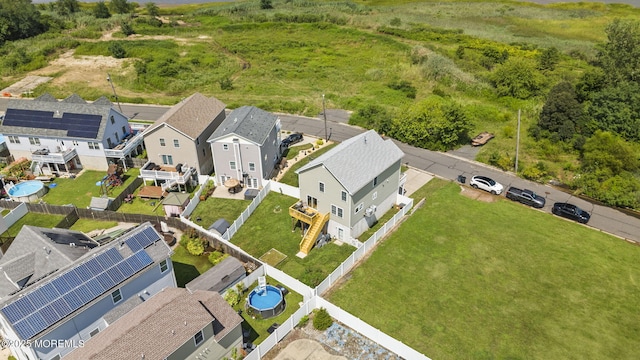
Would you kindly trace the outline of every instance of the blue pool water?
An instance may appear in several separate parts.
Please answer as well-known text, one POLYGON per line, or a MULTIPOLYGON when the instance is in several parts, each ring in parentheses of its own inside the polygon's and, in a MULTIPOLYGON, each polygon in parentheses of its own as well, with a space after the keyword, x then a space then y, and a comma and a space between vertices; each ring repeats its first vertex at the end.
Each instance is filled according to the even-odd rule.
POLYGON ((275 287, 267 284, 265 291, 258 291, 258 289, 253 290, 249 297, 249 302, 252 307, 258 310, 272 309, 281 303, 283 297, 281 291, 275 287))
POLYGON ((28 181, 19 183, 13 186, 9 191, 9 195, 17 197, 22 196, 28 196, 36 193, 44 187, 43 183, 39 181, 28 181))

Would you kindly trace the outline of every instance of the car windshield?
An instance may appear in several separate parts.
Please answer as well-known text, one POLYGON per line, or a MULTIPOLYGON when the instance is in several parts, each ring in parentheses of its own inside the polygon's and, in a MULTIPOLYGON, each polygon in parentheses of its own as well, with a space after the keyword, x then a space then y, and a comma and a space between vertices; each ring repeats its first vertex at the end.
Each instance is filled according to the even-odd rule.
POLYGON ((492 186, 493 186, 497 183, 493 180, 488 178, 486 179, 488 183, 492 186))

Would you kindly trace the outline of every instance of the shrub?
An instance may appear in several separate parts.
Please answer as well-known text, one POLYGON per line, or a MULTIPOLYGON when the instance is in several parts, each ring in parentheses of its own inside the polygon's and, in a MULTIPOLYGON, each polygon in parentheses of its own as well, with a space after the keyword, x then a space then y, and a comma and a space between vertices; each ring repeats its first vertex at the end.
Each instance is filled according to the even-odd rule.
POLYGON ((405 94, 407 98, 415 99, 416 98, 417 90, 411 83, 405 80, 403 80, 399 81, 393 82, 387 85, 391 89, 400 91, 405 94))
POLYGON ((109 45, 109 50, 113 57, 120 59, 126 57, 126 52, 122 45, 118 42, 114 42, 109 45))
POLYGON ((401 19, 397 17, 393 17, 395 18, 391 19, 390 24, 391 26, 395 26, 397 27, 401 25, 402 23, 401 19))
POLYGON ((238 304, 239 304, 242 299, 240 292, 237 288, 235 289, 231 289, 226 292, 224 297, 228 304, 233 307, 234 306, 238 304))
POLYGON ((209 254, 208 259, 211 264, 215 266, 217 264, 225 258, 226 258, 225 254, 221 252, 217 251, 214 251, 209 254))
POLYGON ((324 141, 322 139, 318 139, 316 142, 317 145, 319 146, 323 145, 324 141))
POLYGON ((188 241, 187 245, 187 249, 190 254, 194 256, 199 256, 203 254, 204 252, 204 244, 202 240, 198 238, 193 238, 188 241))
POLYGON ((426 62, 428 58, 430 51, 422 46, 417 45, 413 47, 410 54, 411 62, 414 64, 422 64, 426 62))
POLYGON ((306 325, 307 324, 309 320, 309 316, 308 315, 304 315, 299 321, 297 325, 298 327, 302 327, 306 325))
POLYGON ((121 24, 121 31, 125 36, 129 36, 130 35, 135 34, 135 32, 130 22, 123 21, 121 24))
POLYGON ((333 324, 333 320, 325 308, 320 308, 314 311, 313 325, 316 330, 324 331, 328 328, 333 324))
POLYGON ((219 79, 219 83, 221 90, 233 90, 233 84, 232 80, 228 77, 226 77, 220 80, 219 79))

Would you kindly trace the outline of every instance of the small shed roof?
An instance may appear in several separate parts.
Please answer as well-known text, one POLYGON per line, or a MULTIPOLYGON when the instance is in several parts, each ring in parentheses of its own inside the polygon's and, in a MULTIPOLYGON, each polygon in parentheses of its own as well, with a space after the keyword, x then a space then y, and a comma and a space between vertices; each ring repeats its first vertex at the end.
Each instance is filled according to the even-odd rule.
POLYGON ((213 224, 209 226, 208 230, 213 230, 217 231, 220 235, 224 234, 226 231, 230 226, 229 222, 225 219, 223 218, 219 218, 221 219, 216 220, 213 224))
POLYGON ((233 257, 229 256, 213 267, 190 282, 186 286, 187 290, 194 291, 198 290, 215 291, 221 293, 234 284, 246 276, 246 270, 240 261, 233 257))
POLYGON ((162 205, 184 206, 189 200, 189 194, 185 193, 171 192, 162 200, 162 205))
POLYGON ((90 208, 94 210, 106 210, 110 203, 111 203, 111 199, 107 197, 92 197, 89 207, 90 208))

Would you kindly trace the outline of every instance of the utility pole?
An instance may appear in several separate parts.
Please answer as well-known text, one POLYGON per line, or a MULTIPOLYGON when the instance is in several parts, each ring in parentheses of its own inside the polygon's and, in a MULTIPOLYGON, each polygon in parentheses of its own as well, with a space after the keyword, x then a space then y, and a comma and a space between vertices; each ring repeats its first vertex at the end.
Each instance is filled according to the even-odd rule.
POLYGON ((328 142, 327 122, 326 112, 325 101, 325 95, 323 94, 322 93, 323 107, 324 124, 325 130, 325 142, 328 142))
POLYGON ((515 172, 517 175, 518 171, 518 165, 519 151, 520 131, 520 126, 521 120, 520 122, 521 115, 521 111, 522 110, 518 109, 517 128, 517 135, 516 148, 515 167, 515 172))
POLYGON ((119 102, 118 97, 116 93, 116 91, 111 78, 110 74, 108 72, 107 80, 110 84, 112 88, 118 107, 120 111, 120 113, 123 113, 122 109, 119 102))

